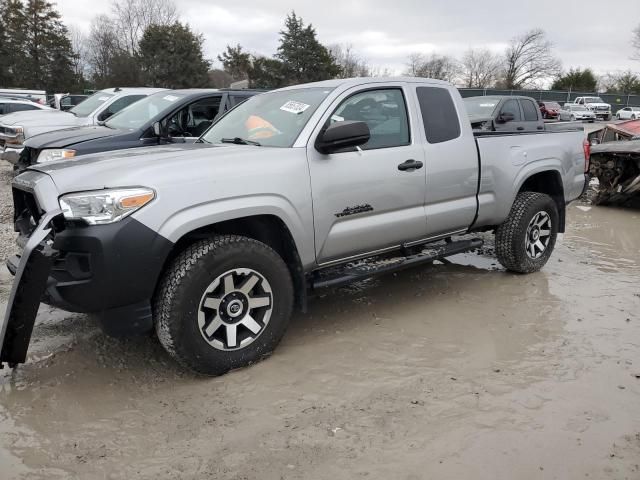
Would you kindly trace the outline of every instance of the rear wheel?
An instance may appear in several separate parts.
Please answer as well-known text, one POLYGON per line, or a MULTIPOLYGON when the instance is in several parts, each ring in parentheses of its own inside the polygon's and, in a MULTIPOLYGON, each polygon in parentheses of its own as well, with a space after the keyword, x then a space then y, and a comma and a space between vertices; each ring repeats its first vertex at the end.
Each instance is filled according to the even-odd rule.
POLYGON ((570 120, 572 121, 576 121, 576 117, 575 115, 571 115, 570 120))
POLYGON ((246 366, 268 356, 283 337, 291 315, 293 302, 293 288, 290 273, 282 258, 267 245, 249 238, 232 235, 223 235, 200 241, 188 247, 175 259, 163 278, 155 299, 154 312, 158 338, 169 354, 186 367, 205 375, 220 375, 232 369, 246 366))
POLYGON ((558 230, 558 214, 557 207, 553 199, 545 194, 534 192, 523 192, 518 194, 506 221, 498 227, 495 238, 496 254, 499 261, 508 270, 520 273, 530 273, 540 270, 547 262, 554 248, 558 230))
POLYGON ((635 114, 631 116, 632 121, 633 120, 636 120, 636 115, 635 114))

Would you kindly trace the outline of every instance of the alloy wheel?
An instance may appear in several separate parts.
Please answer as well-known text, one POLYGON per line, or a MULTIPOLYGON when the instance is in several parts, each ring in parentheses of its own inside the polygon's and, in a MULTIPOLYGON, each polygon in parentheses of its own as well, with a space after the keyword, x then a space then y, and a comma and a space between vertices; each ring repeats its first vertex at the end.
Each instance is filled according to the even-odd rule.
POLYGON ((531 259, 536 259, 541 257, 546 251, 550 241, 552 228, 550 215, 544 211, 540 211, 534 215, 527 229, 525 239, 525 246, 527 254, 531 259))
POLYGON ((263 333, 267 326, 273 310, 273 295, 271 287, 266 278, 256 271, 248 268, 236 268, 219 275, 207 288, 201 298, 198 313, 198 324, 201 335, 213 348, 225 351, 237 350, 245 347, 256 340, 263 333))

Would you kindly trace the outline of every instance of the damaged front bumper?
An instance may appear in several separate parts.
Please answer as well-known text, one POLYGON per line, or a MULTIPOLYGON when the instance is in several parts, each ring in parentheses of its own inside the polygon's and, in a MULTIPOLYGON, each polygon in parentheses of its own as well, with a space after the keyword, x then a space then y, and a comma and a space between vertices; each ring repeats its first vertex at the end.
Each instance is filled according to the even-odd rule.
POLYGON ((12 264, 15 271, 15 276, 5 314, 0 327, 0 368, 6 363, 11 367, 24 363, 41 298, 45 290, 56 252, 51 247, 51 235, 53 228, 52 222, 62 211, 56 210, 45 214, 27 241, 18 264, 12 264))

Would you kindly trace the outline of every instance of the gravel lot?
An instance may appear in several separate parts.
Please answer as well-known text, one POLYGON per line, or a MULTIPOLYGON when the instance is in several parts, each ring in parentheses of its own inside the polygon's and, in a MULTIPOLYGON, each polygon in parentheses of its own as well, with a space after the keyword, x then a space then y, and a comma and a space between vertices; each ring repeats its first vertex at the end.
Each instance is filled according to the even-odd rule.
MULTIPOLYGON (((525 277, 504 272, 492 256, 491 237, 482 252, 460 255, 436 264, 362 282, 313 300, 308 313, 295 315, 287 335, 273 357, 259 364, 215 379, 194 376, 175 365, 153 338, 117 340, 103 336, 90 318, 41 306, 27 362, 14 371, 0 370, 0 478, 19 479, 343 479, 640 479, 640 211, 602 208, 578 203, 570 207, 567 230, 545 270, 525 277)), ((14 250, 9 189, 10 168, 0 167, 1 260, 14 250)), ((11 279, 2 269, 0 295, 5 303, 11 279)))

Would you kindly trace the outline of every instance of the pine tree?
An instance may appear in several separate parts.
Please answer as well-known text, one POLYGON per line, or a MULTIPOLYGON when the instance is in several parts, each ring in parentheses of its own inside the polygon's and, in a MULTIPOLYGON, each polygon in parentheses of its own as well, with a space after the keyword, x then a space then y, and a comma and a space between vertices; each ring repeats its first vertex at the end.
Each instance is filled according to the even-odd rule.
POLYGON ((25 20, 24 11, 24 6, 20 0, 5 0, 2 5, 1 11, 2 18, 4 39, 2 41, 3 57, 2 55, 3 85, 14 88, 23 86, 23 73, 22 71, 25 53, 25 41, 24 24, 25 20))
POLYGON ((227 45, 226 50, 220 55, 218 55, 218 59, 223 65, 224 71, 231 75, 234 80, 241 80, 248 79, 252 64, 251 54, 244 51, 242 46, 238 44, 234 47, 227 45))
POLYGON ((176 88, 203 87, 207 85, 210 62, 204 59, 202 48, 203 40, 202 36, 194 33, 187 25, 176 22, 169 26, 151 25, 145 31, 139 43, 139 58, 143 77, 146 84, 157 87, 176 88))
POLYGON ((340 68, 328 51, 316 38, 316 32, 312 25, 305 26, 301 17, 292 12, 285 20, 285 29, 280 32, 281 38, 276 57, 283 62, 284 74, 289 84, 304 83, 334 78, 340 73, 340 68))
MULTIPOLYGON (((55 10, 52 4, 43 0, 28 0, 20 15, 14 16, 21 21, 18 31, 13 26, 10 34, 13 45, 22 56, 13 60, 13 68, 15 80, 21 87, 42 89, 52 92, 70 91, 74 88, 75 80, 72 61, 73 53, 67 30, 60 18, 60 14, 55 10)), ((12 1, 17 7, 18 1, 12 1)))

